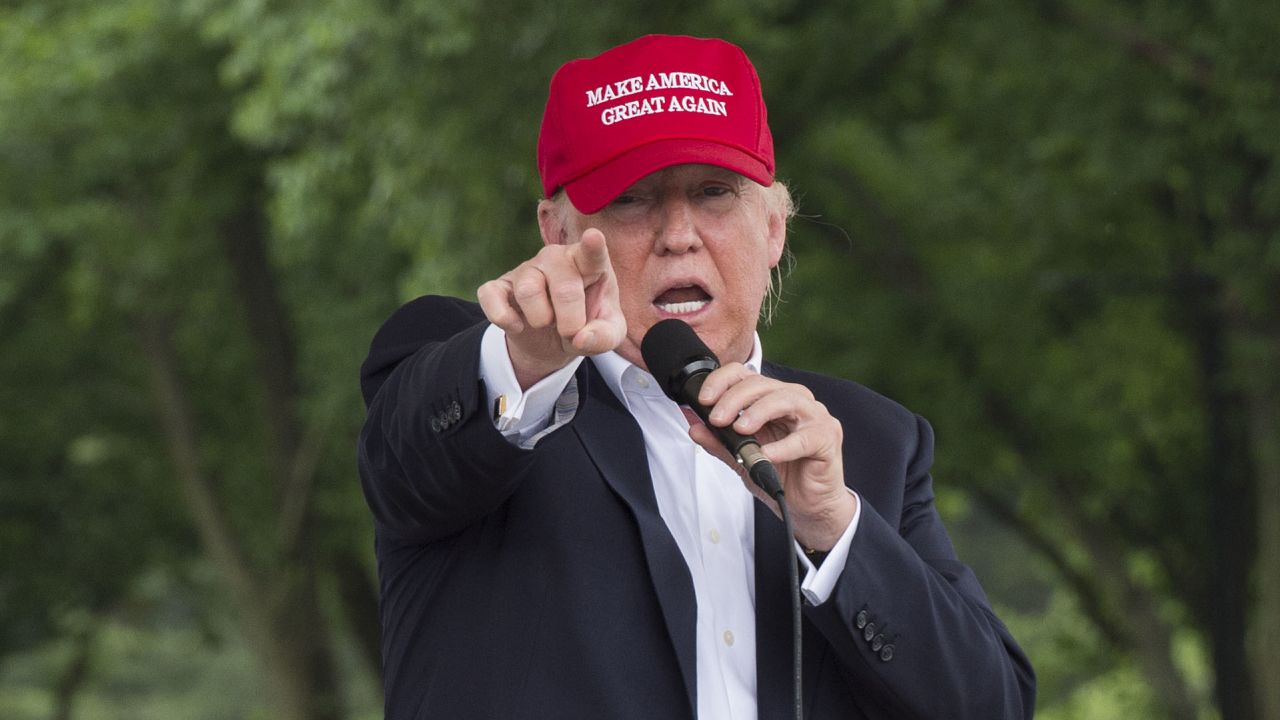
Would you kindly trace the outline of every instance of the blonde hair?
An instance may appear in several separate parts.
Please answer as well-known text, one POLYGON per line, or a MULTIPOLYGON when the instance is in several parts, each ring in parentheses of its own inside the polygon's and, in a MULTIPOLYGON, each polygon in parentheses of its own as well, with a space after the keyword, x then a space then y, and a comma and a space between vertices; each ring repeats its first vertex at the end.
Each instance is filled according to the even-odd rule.
MULTIPOLYGON (((770 269, 770 276, 766 294, 762 302, 759 319, 767 326, 771 324, 778 305, 783 302, 782 282, 784 277, 791 273, 795 260, 789 245, 784 242, 782 255, 777 265, 770 269)), ((797 214, 797 209, 788 185, 783 180, 775 178, 774 182, 765 189, 773 210, 781 213, 786 229, 789 229, 791 221, 797 214)))

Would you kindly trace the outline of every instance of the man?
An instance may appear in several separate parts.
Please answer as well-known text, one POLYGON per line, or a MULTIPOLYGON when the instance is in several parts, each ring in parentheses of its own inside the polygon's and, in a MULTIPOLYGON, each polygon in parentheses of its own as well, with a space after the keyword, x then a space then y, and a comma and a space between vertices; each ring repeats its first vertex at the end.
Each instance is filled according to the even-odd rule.
POLYGON ((801 553, 804 570, 804 705, 808 718, 1020 718, 1032 715, 1035 682, 1028 662, 990 608, 973 574, 957 560, 931 500, 932 433, 925 421, 857 384, 763 363, 755 324, 783 250, 791 200, 774 177, 773 149, 757 75, 741 49, 720 40, 651 35, 561 68, 553 78, 539 141, 539 167, 546 196, 537 209, 543 247, 534 257, 478 289, 479 306, 444 298, 421 298, 406 305, 379 331, 361 373, 369 413, 358 451, 364 490, 376 518, 388 718, 790 718, 789 552, 801 553), (638 349, 650 326, 670 316, 686 320, 725 364, 708 377, 700 394, 713 423, 757 436, 781 475, 796 529, 787 539, 771 502, 753 498, 733 460, 700 422, 661 394, 638 349))

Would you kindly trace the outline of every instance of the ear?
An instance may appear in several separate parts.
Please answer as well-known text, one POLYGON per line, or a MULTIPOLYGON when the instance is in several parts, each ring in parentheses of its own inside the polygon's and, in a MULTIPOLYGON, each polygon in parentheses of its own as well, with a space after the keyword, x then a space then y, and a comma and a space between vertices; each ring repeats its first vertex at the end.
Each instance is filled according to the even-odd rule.
POLYGON ((544 245, 559 245, 568 244, 569 236, 566 225, 567 214, 562 204, 552 199, 544 199, 539 202, 537 210, 538 223, 544 245))
POLYGON ((773 268, 779 264, 785 247, 787 224, 785 215, 780 202, 775 202, 771 199, 766 204, 766 239, 770 262, 768 267, 773 268))

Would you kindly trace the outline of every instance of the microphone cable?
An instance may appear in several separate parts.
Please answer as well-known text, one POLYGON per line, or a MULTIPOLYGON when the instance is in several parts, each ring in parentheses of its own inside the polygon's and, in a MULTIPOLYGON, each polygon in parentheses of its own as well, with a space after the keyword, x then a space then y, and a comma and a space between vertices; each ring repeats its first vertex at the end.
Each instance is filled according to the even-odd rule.
POLYGON ((795 720, 803 720, 802 679, 802 627, 801 600, 798 557, 793 545, 795 534, 783 488, 775 466, 770 461, 761 461, 751 466, 749 472, 753 480, 763 488, 773 488, 769 491, 778 505, 785 530, 789 571, 789 583, 791 599, 793 708, 795 720))

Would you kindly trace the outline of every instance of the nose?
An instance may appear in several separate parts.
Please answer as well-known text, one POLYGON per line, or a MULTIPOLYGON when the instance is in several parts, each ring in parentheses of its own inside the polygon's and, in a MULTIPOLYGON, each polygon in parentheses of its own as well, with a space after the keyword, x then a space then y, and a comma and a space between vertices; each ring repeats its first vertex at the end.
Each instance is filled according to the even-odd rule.
POLYGON ((681 254, 702 248, 702 241, 698 231, 694 208, 688 199, 668 197, 662 204, 660 222, 656 232, 654 247, 657 254, 681 254))

